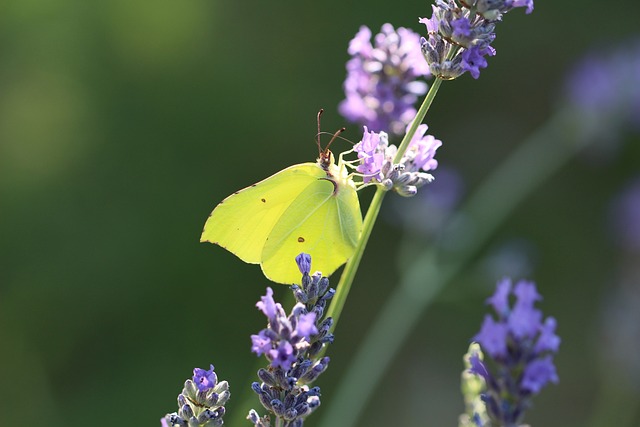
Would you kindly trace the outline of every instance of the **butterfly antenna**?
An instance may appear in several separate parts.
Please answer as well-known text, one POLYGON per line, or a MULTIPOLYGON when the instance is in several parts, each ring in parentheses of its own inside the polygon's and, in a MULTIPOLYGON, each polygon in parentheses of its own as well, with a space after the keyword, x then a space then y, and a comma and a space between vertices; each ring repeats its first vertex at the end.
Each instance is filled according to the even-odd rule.
POLYGON ((323 109, 320 109, 317 115, 317 128, 318 130, 316 140, 319 152, 321 155, 323 151, 321 147, 320 137, 321 133, 321 117, 324 111, 323 109))
POLYGON ((327 145, 325 149, 325 151, 328 151, 331 145, 339 136, 342 132, 346 131, 346 130, 345 126, 334 133, 330 141, 327 145))
MULTIPOLYGON (((338 139, 339 139, 351 145, 352 146, 356 145, 356 143, 349 139, 345 137, 339 135, 335 138, 338 139)), ((335 135, 328 132, 324 132, 324 131, 320 133, 323 135, 329 135, 333 137, 335 135)))

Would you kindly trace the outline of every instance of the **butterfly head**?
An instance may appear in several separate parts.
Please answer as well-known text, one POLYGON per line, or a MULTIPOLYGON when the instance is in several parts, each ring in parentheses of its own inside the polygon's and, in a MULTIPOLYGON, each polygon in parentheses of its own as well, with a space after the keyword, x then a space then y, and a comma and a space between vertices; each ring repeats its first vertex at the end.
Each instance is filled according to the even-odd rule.
POLYGON ((326 149, 319 152, 318 162, 323 169, 327 171, 329 170, 330 166, 334 164, 335 163, 335 159, 332 152, 328 149, 326 149))
POLYGON ((346 128, 342 128, 335 132, 326 147, 322 148, 320 140, 321 130, 320 123, 320 119, 322 114, 324 110, 322 108, 318 113, 317 117, 318 131, 316 140, 319 152, 318 162, 322 168, 328 172, 330 168, 335 162, 334 156, 333 155, 329 148, 331 145, 340 134, 346 130, 346 128))

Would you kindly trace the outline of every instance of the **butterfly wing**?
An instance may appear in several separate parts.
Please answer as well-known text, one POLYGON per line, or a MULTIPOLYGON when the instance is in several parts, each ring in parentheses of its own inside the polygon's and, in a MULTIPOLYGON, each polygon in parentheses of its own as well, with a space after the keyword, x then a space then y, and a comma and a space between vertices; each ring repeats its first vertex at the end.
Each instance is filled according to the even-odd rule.
POLYGON ((362 229, 362 217, 356 192, 352 187, 344 183, 340 184, 326 178, 326 174, 319 165, 315 165, 324 176, 307 186, 288 207, 274 226, 264 245, 261 266, 266 277, 275 282, 289 284, 297 283, 301 276, 293 260, 301 251, 311 254, 313 268, 327 275, 331 274, 351 257, 354 251, 362 229))
MULTIPOLYGON (((201 237, 201 242, 208 242, 217 244, 233 253, 247 263, 260 263, 262 259, 263 248, 275 225, 296 198, 309 186, 325 175, 319 166, 313 163, 304 163, 289 167, 251 186, 237 192, 223 200, 213 211, 206 222, 201 237)), ((292 260, 293 268, 295 264, 292 260)))
POLYGON ((200 241, 215 243, 230 251, 247 263, 260 263, 266 277, 277 283, 291 284, 299 282, 300 274, 294 260, 299 253, 304 252, 311 254, 314 269, 329 275, 348 260, 353 253, 362 229, 362 219, 357 194, 351 186, 329 180, 326 172, 318 163, 304 163, 287 168, 258 183, 237 192, 223 200, 214 210, 205 225, 200 241))

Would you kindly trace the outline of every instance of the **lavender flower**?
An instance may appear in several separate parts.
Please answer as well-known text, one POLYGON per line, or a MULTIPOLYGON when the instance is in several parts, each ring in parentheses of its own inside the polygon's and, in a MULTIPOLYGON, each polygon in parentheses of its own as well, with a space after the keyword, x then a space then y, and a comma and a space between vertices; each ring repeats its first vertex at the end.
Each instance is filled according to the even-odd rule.
POLYGON ((427 90, 427 84, 418 78, 429 75, 429 68, 420 54, 420 38, 418 34, 409 29, 400 27, 396 30, 389 23, 382 25, 381 32, 374 37, 374 45, 371 44, 371 30, 363 25, 350 43, 348 52, 352 57, 346 64, 348 73, 344 85, 346 98, 339 106, 339 111, 347 120, 364 125, 378 132, 385 131, 393 135, 400 135, 416 114, 415 104, 419 96, 424 95, 427 90))
POLYGON ((193 372, 193 381, 197 386, 200 391, 206 391, 214 387, 217 382, 217 377, 214 371, 214 366, 210 365, 210 370, 204 370, 199 368, 195 368, 193 372))
POLYGON ((487 62, 486 57, 495 55, 496 51, 491 45, 495 38, 495 24, 502 19, 502 15, 516 7, 527 7, 526 13, 533 12, 533 0, 457 0, 437 0, 432 7, 433 13, 431 18, 422 18, 418 21, 426 25, 428 38, 421 38, 421 48, 433 75, 444 80, 454 79, 468 71, 476 80, 479 76, 481 68, 486 68, 487 62))
POLYGON ((209 370, 195 368, 193 378, 186 381, 181 394, 177 398, 179 410, 166 416, 161 419, 161 427, 177 426, 202 427, 214 427, 223 425, 223 417, 225 413, 225 404, 230 396, 227 381, 218 382, 212 364, 209 370))
POLYGON ((372 182, 380 184, 387 190, 393 190, 405 197, 416 195, 418 188, 433 180, 433 176, 425 172, 436 169, 438 164, 434 157, 437 150, 443 143, 431 135, 424 135, 429 127, 425 124, 420 124, 406 151, 398 164, 394 164, 393 160, 397 152, 397 146, 388 144, 388 138, 385 132, 376 133, 371 131, 365 126, 362 140, 353 147, 358 156, 360 163, 356 170, 363 174, 363 181, 367 183, 372 182))
MULTIPOLYGON (((257 374, 262 383, 254 382, 251 387, 258 395, 261 403, 277 420, 276 425, 286 427, 302 427, 305 418, 320 405, 320 388, 308 386, 328 368, 329 357, 315 358, 324 345, 333 341, 333 335, 329 333, 332 323, 332 318, 322 319, 327 301, 331 299, 335 291, 329 288, 329 281, 319 273, 310 276, 311 256, 303 253, 296 257, 296 262, 302 274, 301 286, 295 285, 291 287, 297 302, 288 317, 281 305, 273 300, 273 291, 267 287, 267 294, 256 304, 269 320, 268 327, 256 335, 252 335, 252 351, 259 355, 264 355, 270 363, 266 369, 260 369, 257 374)), ((255 410, 251 410, 247 418, 257 427, 268 427, 272 425, 270 416, 260 417, 255 410)))
POLYGON ((484 353, 492 360, 491 364, 484 362, 482 352, 478 349, 472 349, 469 359, 469 372, 485 381, 485 390, 480 395, 485 405, 486 415, 482 410, 467 414, 469 419, 475 419, 476 425, 492 425, 508 427, 520 426, 526 410, 531 406, 531 398, 550 382, 557 383, 558 379, 552 356, 559 350, 560 338, 555 334, 556 320, 550 316, 543 322, 541 312, 534 307, 535 302, 541 299, 533 282, 520 281, 513 287, 510 279, 504 279, 498 284, 495 294, 486 301, 495 311, 497 318, 487 315, 478 334, 474 338, 480 345, 484 353), (479 423, 484 418, 490 420, 489 424, 479 423), (513 295, 515 302, 511 305, 510 300, 513 295), (496 369, 490 370, 490 364, 496 369))
POLYGON ((576 129, 580 140, 585 143, 598 141, 598 144, 592 144, 598 159, 609 153, 602 150, 615 151, 618 142, 625 131, 631 130, 640 131, 640 38, 614 49, 609 47, 596 50, 586 55, 569 73, 566 80, 564 94, 564 102, 576 115, 576 129))

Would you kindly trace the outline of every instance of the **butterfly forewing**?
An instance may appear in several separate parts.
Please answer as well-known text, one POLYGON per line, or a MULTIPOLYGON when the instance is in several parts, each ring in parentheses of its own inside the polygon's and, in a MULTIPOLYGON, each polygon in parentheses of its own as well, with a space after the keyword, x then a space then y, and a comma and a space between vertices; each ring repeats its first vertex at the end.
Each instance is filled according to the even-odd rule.
POLYGON ((316 182, 318 178, 323 176, 323 172, 315 163, 306 163, 289 167, 271 176, 224 199, 214 210, 206 222, 201 238, 201 242, 209 242, 217 244, 233 253, 245 262, 252 263, 260 263, 262 259, 262 253, 264 245, 275 224, 291 204, 297 195, 304 191, 309 185, 316 182))

